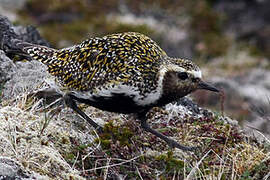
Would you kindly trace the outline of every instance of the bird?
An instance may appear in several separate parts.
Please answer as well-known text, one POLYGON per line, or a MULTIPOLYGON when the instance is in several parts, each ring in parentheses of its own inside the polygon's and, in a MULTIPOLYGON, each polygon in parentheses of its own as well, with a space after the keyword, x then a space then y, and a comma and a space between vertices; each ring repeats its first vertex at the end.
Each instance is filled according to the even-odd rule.
POLYGON ((76 45, 58 50, 44 46, 32 44, 18 39, 13 40, 21 51, 35 60, 39 61, 47 66, 47 70, 53 78, 52 88, 62 97, 66 105, 78 114, 101 133, 103 128, 77 107, 77 103, 82 103, 106 111, 127 114, 134 114, 140 121, 141 127, 146 131, 158 137, 166 142, 172 148, 177 148, 186 151, 193 151, 194 147, 185 146, 151 128, 147 121, 147 113, 154 107, 161 107, 177 100, 199 89, 202 89, 218 93, 220 90, 212 85, 202 80, 202 73, 200 69, 193 61, 186 59, 169 57, 163 49, 154 41, 149 37, 143 34, 136 32, 125 32, 106 35, 107 36, 89 38, 76 45))

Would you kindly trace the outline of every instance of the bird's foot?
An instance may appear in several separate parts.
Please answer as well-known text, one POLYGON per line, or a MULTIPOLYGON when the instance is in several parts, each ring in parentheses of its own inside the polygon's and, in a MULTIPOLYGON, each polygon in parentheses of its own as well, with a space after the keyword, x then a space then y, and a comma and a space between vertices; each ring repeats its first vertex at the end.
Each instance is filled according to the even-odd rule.
POLYGON ((197 147, 191 147, 182 145, 171 139, 167 139, 169 140, 167 142, 170 147, 175 148, 182 149, 180 150, 187 151, 195 151, 199 148, 197 147))

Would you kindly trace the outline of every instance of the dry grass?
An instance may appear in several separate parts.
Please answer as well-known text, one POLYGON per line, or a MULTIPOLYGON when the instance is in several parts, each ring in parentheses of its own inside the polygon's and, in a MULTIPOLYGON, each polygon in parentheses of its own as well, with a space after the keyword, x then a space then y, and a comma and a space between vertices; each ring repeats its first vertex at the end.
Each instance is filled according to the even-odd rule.
POLYGON ((25 96, 22 96, 11 104, 7 104, 0 109, 0 142, 0 151, 2 155, 9 157, 16 161, 27 171, 33 171, 48 177, 57 177, 67 179, 70 177, 80 177, 79 171, 73 168, 63 157, 60 151, 71 149, 71 138, 78 139, 78 138, 82 141, 83 137, 87 143, 87 141, 92 142, 96 137, 89 133, 85 133, 72 129, 72 125, 70 121, 63 122, 61 113, 51 120, 44 130, 44 126, 47 122, 46 117, 44 112, 38 113, 34 110, 26 111, 27 105, 25 96))
POLYGON ((193 146, 199 146, 201 150, 194 152, 183 152, 177 149, 172 150, 161 140, 143 131, 133 117, 104 112, 91 107, 82 106, 85 112, 100 124, 105 124, 105 133, 99 135, 81 119, 76 116, 70 109, 53 107, 48 108, 47 112, 43 111, 42 101, 34 98, 28 98, 24 92, 16 99, 3 101, 0 110, 0 151, 2 156, 8 157, 18 162, 23 170, 40 174, 46 179, 52 178, 65 179, 94 179, 98 178, 109 179, 115 177, 126 179, 134 178, 141 179, 211 179, 215 180, 224 179, 249 179, 253 177, 267 179, 270 165, 269 140, 261 143, 243 133, 237 125, 230 124, 230 119, 200 108, 200 113, 196 114, 187 107, 174 104, 167 105, 165 109, 155 108, 149 113, 149 120, 152 126, 167 135, 186 145, 193 146))

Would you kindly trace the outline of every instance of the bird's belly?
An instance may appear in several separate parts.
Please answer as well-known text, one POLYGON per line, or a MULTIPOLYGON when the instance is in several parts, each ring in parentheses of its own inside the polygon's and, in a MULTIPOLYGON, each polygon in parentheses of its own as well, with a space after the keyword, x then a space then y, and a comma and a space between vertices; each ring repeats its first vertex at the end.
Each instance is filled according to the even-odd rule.
POLYGON ((160 96, 160 91, 154 91, 150 93, 142 95, 140 92, 138 87, 122 84, 123 83, 115 84, 112 83, 100 88, 95 88, 95 91, 83 92, 72 92, 76 96, 77 101, 93 106, 100 109, 112 112, 125 113, 137 113, 144 110, 148 110, 152 107, 156 105, 157 100, 160 96))
POLYGON ((148 106, 143 106, 136 104, 135 100, 134 102, 134 97, 125 95, 126 94, 113 94, 110 96, 93 96, 90 98, 89 99, 85 98, 81 98, 75 97, 76 100, 82 103, 84 103, 102 110, 113 112, 128 114, 131 113, 136 113, 149 108, 148 106))

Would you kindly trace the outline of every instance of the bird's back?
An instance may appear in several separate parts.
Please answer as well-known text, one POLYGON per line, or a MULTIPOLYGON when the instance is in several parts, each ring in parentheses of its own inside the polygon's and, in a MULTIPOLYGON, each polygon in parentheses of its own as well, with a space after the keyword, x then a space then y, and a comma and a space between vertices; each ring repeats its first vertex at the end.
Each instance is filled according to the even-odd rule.
MULTIPOLYGON (((113 85, 122 84, 136 86, 143 86, 154 80, 156 78, 158 69, 160 65, 161 56, 166 56, 166 54, 156 43, 146 36, 138 33, 129 32, 129 33, 112 34, 101 38, 90 38, 77 45, 59 50, 52 49, 44 46, 32 45, 28 43, 20 43, 22 49, 32 57, 48 66, 48 71, 54 76, 63 87, 79 91, 95 91, 108 85, 113 85)), ((152 89, 148 86, 148 90, 152 89)))

